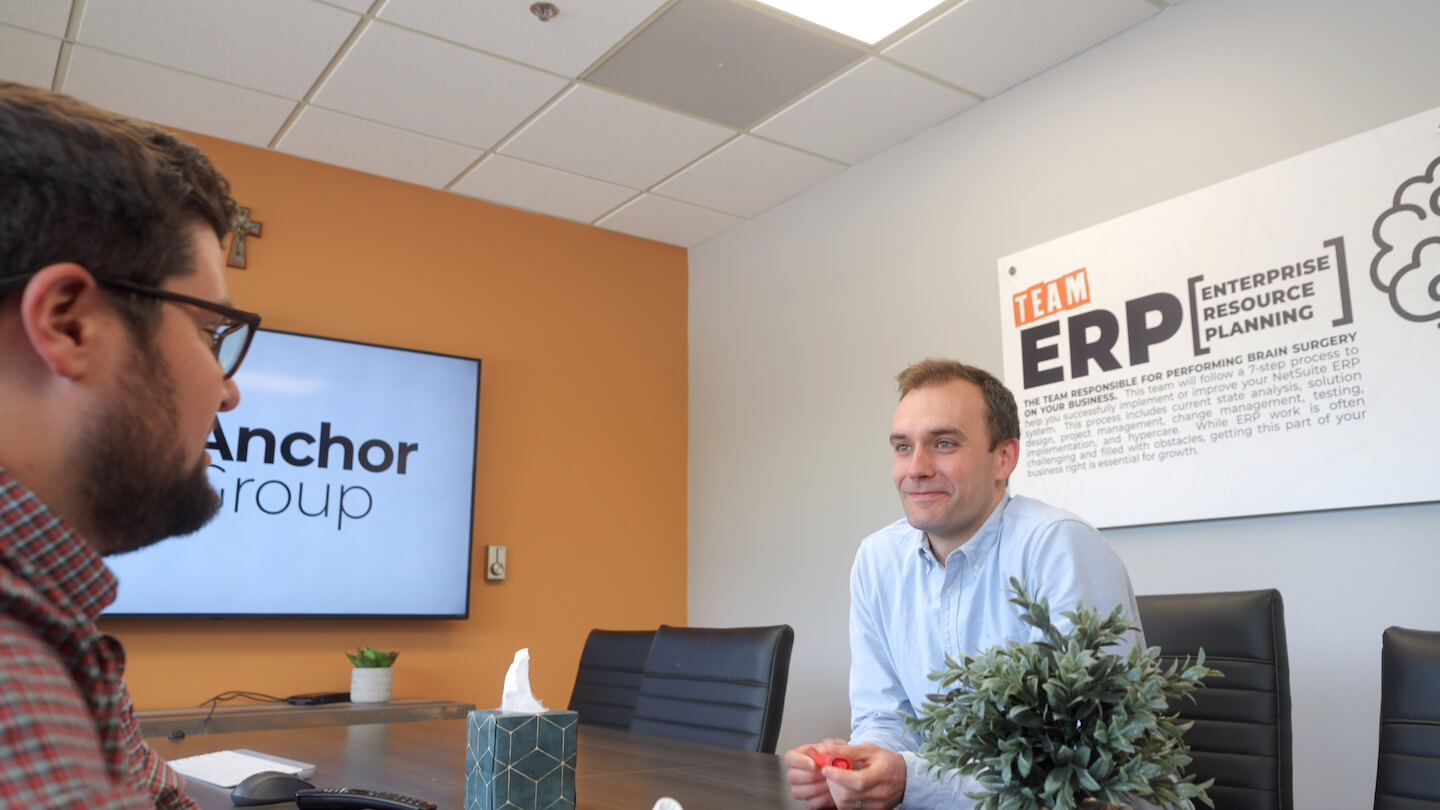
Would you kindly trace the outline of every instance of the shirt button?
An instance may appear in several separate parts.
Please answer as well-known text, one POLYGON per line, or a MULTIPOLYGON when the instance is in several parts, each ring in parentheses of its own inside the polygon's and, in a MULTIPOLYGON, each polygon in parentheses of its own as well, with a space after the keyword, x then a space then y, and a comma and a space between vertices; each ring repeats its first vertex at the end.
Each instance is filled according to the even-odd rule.
POLYGON ((980 570, 980 566, 977 564, 972 566, 972 570, 973 572, 977 572, 980 570))
POLYGON ((954 591, 954 587, 947 587, 945 590, 945 594, 948 595, 953 595, 954 591))

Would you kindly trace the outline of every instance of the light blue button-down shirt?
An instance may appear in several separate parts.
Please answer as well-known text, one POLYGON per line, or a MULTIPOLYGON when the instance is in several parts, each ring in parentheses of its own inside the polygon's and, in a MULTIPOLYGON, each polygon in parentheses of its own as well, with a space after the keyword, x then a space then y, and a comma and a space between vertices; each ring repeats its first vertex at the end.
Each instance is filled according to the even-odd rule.
POLYGON ((851 576, 850 642, 852 655, 850 686, 853 743, 868 742, 902 754, 908 767, 904 810, 963 810, 976 804, 963 793, 979 788, 975 779, 935 781, 925 773, 925 763, 915 753, 921 743, 918 735, 907 732, 899 711, 913 715, 939 687, 928 675, 944 668, 944 655, 974 654, 1009 640, 1025 641, 1040 632, 1020 621, 1007 589, 1013 576, 1048 599, 1054 621, 1064 631, 1069 625, 1059 613, 1072 610, 1081 602, 1108 612, 1121 603, 1137 625, 1139 613, 1123 562, 1095 528, 1073 514, 1023 496, 1005 497, 970 540, 951 553, 942 567, 933 556, 924 533, 901 520, 863 540, 851 576))

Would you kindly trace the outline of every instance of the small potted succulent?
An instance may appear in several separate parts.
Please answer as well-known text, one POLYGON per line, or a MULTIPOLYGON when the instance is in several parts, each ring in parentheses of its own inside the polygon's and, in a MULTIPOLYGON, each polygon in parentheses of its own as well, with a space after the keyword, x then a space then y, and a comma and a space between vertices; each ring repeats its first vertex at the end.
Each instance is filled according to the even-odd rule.
POLYGON ((1136 629, 1119 605, 1107 616, 1083 605, 1062 615, 1073 624, 1069 633, 1061 633, 1051 621, 1048 599, 1034 600, 1019 580, 1012 578, 1010 590, 1022 621, 1041 630, 1042 638, 1022 644, 1012 641, 977 655, 946 659, 946 670, 932 674, 942 689, 906 723, 923 738, 919 752, 933 775, 976 776, 981 790, 967 794, 978 800, 977 810, 1081 810, 1128 806, 1137 799, 1164 807, 1185 807, 1190 799, 1214 807, 1206 792, 1214 780, 1198 782, 1183 770, 1191 761, 1182 735, 1192 726, 1168 711, 1169 700, 1189 696, 1205 677, 1221 677, 1221 672, 1205 667, 1203 649, 1194 661, 1161 665, 1159 648, 1132 646, 1127 656, 1105 651, 1136 629))
POLYGON ((358 649, 356 653, 345 653, 354 666, 351 677, 350 699, 351 703, 381 703, 388 702, 392 692, 394 671, 391 666, 399 655, 398 651, 384 652, 366 646, 358 649))

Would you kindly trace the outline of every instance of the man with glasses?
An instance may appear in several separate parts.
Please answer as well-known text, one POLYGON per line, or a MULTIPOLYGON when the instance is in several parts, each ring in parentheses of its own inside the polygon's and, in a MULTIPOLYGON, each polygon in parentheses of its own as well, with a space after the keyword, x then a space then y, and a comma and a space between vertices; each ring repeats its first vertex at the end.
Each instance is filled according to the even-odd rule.
POLYGON ((0 81, 0 808, 193 808, 177 777, 141 739, 123 676, 124 657, 118 641, 98 631, 93 621, 114 598, 118 583, 101 559, 200 529, 219 509, 219 496, 208 482, 205 445, 217 413, 236 407, 240 395, 233 379, 260 318, 229 306, 220 244, 237 210, 226 182, 200 151, 159 130, 39 89, 0 81))

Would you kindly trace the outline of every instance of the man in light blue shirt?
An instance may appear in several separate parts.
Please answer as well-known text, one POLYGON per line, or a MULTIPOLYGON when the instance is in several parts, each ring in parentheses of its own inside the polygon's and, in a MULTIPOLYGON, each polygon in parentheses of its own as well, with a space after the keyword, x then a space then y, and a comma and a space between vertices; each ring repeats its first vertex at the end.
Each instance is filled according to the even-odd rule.
POLYGON ((1082 603, 1108 612, 1119 603, 1138 624, 1138 610, 1125 566, 1094 527, 1068 512, 1022 496, 1009 497, 1006 487, 1019 455, 1019 420, 1013 396, 993 374, 954 361, 931 359, 909 367, 898 376, 901 398, 892 424, 893 477, 907 517, 864 539, 858 552, 851 576, 851 741, 829 740, 796 748, 785 755, 793 794, 810 808, 931 810, 971 808, 975 802, 963 794, 978 789, 973 779, 932 779, 917 754, 919 736, 907 732, 900 712, 914 715, 938 688, 928 675, 944 668, 944 656, 976 653, 1011 640, 1024 641, 1039 632, 1020 621, 1007 589, 1015 576, 1047 598, 1062 630, 1069 624, 1057 615, 1082 603), (812 753, 841 754, 855 760, 855 771, 815 767, 812 753))

